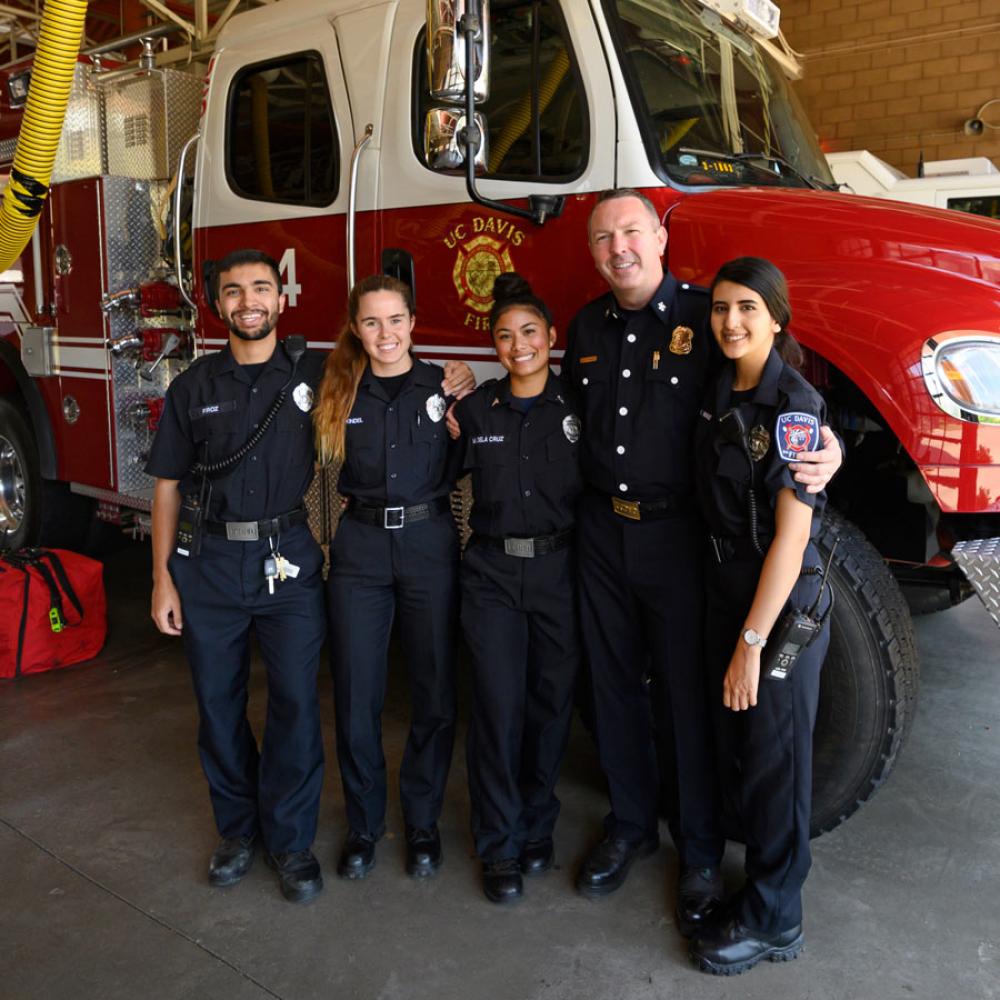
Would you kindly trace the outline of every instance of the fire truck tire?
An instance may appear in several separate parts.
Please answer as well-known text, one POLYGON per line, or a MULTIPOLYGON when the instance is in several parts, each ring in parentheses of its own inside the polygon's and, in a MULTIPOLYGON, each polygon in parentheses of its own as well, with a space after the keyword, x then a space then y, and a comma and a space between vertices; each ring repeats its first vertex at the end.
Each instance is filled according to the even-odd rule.
POLYGON ((21 410, 12 400, 0 397, 0 548, 16 549, 36 541, 41 521, 42 499, 42 483, 37 449, 34 436, 21 410))
POLYGON ((919 682, 919 664, 909 610, 896 582, 880 556, 859 529, 830 507, 826 510, 818 543, 825 559, 835 539, 839 538, 830 573, 837 598, 831 621, 831 645, 822 672, 819 708, 814 737, 812 836, 831 830, 852 815, 886 780, 907 737, 914 715, 919 682))

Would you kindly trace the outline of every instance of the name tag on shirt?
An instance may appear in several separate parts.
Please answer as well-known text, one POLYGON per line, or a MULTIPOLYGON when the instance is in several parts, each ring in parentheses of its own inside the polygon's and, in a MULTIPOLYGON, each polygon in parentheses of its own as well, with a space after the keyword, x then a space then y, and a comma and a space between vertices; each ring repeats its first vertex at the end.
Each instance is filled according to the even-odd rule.
POLYGON ((234 399, 220 402, 206 404, 189 410, 189 417, 192 419, 198 419, 206 416, 210 416, 233 411, 237 408, 237 403, 234 399))

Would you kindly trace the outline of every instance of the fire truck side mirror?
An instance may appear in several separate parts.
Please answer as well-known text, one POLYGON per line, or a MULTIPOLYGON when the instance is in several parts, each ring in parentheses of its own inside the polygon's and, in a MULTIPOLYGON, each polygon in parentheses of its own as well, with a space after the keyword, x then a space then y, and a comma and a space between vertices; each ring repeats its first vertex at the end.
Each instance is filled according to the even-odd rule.
MULTIPOLYGON (((427 111, 424 132, 424 160, 432 170, 444 172, 461 170, 464 166, 466 155, 465 136, 466 116, 464 111, 458 108, 438 107, 427 111)), ((481 139, 476 151, 475 164, 477 175, 485 174, 488 159, 487 140, 488 134, 484 117, 478 112, 474 117, 481 139)))
POLYGON ((426 37, 429 92, 432 99, 458 103, 464 101, 466 93, 466 27, 473 23, 477 28, 474 55, 474 96, 477 104, 488 99, 490 66, 490 25, 488 0, 428 0, 426 37))

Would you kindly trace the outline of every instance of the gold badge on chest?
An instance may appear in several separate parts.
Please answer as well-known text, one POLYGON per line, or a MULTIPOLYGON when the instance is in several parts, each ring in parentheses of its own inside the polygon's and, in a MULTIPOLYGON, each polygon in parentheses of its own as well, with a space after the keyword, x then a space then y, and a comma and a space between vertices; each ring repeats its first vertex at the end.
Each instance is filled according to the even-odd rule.
POLYGON ((757 425, 750 430, 749 441, 749 446, 751 455, 754 461, 760 461, 766 454, 770 445, 770 433, 763 425, 757 425))
POLYGON ((677 326, 673 330, 669 347, 670 352, 676 355, 686 355, 691 353, 693 346, 693 338, 694 334, 692 328, 685 326, 677 326))

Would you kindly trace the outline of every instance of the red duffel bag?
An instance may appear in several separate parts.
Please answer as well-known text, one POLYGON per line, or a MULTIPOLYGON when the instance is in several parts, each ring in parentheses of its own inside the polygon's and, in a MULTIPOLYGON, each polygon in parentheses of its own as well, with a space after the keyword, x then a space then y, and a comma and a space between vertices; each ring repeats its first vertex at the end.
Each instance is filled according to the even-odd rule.
POLYGON ((106 601, 103 583, 103 567, 100 562, 72 552, 56 549, 23 549, 0 556, 0 678, 9 678, 64 667, 93 658, 102 648, 106 635, 106 601))

